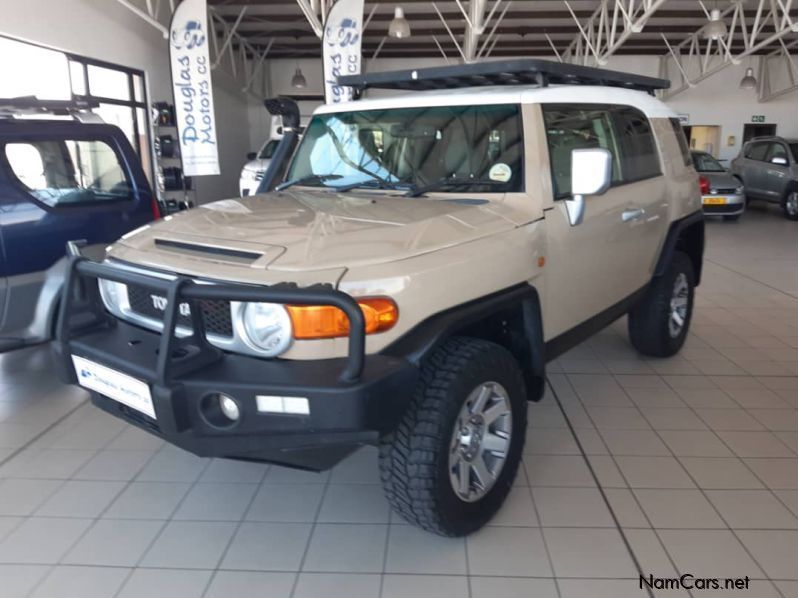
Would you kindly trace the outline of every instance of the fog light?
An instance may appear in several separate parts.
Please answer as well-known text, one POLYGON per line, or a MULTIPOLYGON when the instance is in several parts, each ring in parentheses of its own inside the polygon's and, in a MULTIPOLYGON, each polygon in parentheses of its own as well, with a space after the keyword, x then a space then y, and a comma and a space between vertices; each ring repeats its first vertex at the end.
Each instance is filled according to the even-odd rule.
POLYGON ((221 394, 218 396, 219 406, 223 415, 232 421, 237 421, 240 417, 240 410, 238 405, 235 400, 225 395, 221 394))

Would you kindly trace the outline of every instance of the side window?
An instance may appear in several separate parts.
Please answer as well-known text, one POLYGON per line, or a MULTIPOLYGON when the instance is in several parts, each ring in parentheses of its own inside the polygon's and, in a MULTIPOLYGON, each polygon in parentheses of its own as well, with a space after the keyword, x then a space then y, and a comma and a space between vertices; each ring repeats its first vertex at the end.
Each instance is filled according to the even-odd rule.
POLYGON ((571 191, 571 152, 576 149, 600 148, 607 149, 613 155, 613 182, 618 182, 622 180, 617 139, 616 141, 610 111, 605 107, 579 107, 550 104, 542 106, 544 115, 555 197, 560 198, 569 196, 571 191))
POLYGON ((652 132, 650 123, 645 115, 638 110, 630 107, 621 107, 614 111, 617 130, 617 137, 622 149, 625 161, 624 168, 624 182, 631 182, 657 176, 661 174, 659 155, 654 136, 652 132))
POLYGON ((765 157, 765 161, 770 162, 775 158, 780 158, 784 160, 789 165, 789 161, 786 149, 781 143, 770 143, 765 157))
POLYGON ((746 154, 746 157, 753 160, 764 161, 766 153, 768 149, 768 143, 753 143, 749 148, 746 154))
POLYGON ((58 140, 14 142, 7 143, 4 148, 5 158, 15 176, 34 198, 52 207, 94 204, 100 202, 123 201, 132 199, 132 191, 126 173, 113 149, 105 142, 97 140, 75 140, 62 139, 58 140))
POLYGON ((689 145, 689 142, 678 118, 670 118, 669 121, 676 137, 681 153, 683 160, 685 166, 691 166, 692 162, 689 145))

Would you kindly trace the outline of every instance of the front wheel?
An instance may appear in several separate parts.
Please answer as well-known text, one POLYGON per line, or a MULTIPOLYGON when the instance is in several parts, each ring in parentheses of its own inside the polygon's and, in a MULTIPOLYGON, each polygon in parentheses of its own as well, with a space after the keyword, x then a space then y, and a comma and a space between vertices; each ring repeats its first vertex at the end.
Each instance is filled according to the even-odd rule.
POLYGON ((657 357, 670 357, 680 350, 686 338, 692 314, 694 295, 694 272, 691 260, 685 253, 676 251, 665 273, 652 281, 643 298, 630 312, 628 318, 628 327, 630 339, 636 350, 645 355, 657 357))
POLYGON ((783 200, 782 207, 785 217, 790 220, 798 220, 798 190, 790 190, 783 200))
POLYGON ((424 529, 443 536, 462 536, 481 528, 498 511, 510 490, 519 466, 525 436, 527 400, 523 376, 514 357, 500 345, 478 339, 459 337, 448 340, 422 366, 421 378, 411 403, 395 431, 380 440, 380 469, 385 494, 392 507, 406 520, 424 529))

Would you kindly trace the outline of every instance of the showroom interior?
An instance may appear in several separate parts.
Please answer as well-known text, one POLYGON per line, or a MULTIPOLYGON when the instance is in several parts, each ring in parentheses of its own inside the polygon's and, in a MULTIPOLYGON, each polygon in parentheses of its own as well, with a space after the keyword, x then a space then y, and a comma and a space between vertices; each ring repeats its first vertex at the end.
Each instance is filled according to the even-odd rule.
MULTIPOLYGON (((264 597, 587 598, 743 596, 753 598, 798 598, 798 5, 781 0, 2 0, 0 31, 0 598, 264 597), (510 279, 512 268, 571 269, 589 284, 542 299, 542 310, 567 310, 615 285, 600 272, 627 269, 635 252, 651 247, 645 299, 673 267, 655 256, 691 254, 690 275, 679 274, 662 308, 679 320, 678 281, 689 282, 689 311, 672 336, 685 335, 668 357, 642 353, 631 316, 595 309, 602 325, 547 360, 549 335, 525 337, 523 355, 539 366, 539 400, 524 402, 526 429, 520 439, 507 424, 498 434, 521 453, 514 478, 499 458, 490 486, 473 498, 447 490, 464 514, 506 481, 508 493, 486 520, 462 533, 417 515, 433 468, 449 469, 458 450, 469 463, 488 429, 457 418, 449 460, 398 455, 403 427, 348 434, 340 406, 348 384, 396 367, 395 376, 373 391, 392 408, 435 395, 419 389, 454 360, 397 358, 402 339, 376 352, 375 337, 412 316, 431 334, 447 335, 443 297, 458 292, 469 307, 491 295, 479 269, 492 258, 491 285, 510 279), (591 207, 603 199, 565 193, 545 147, 570 121, 536 130, 552 113, 534 95, 551 92, 582 115, 601 105, 618 128, 613 96, 633 99, 660 147, 663 172, 661 189, 683 189, 697 208, 683 221, 670 216, 682 198, 662 196, 661 211, 626 210, 620 216, 638 245, 591 226, 591 207), (488 141, 464 141, 517 159, 526 175, 497 162, 479 188, 447 175, 388 188, 386 180, 342 155, 364 133, 385 161, 393 144, 435 144, 443 130, 409 121, 376 131, 380 118, 398 107, 429 123, 448 102, 481 123, 480 107, 521 87, 517 129, 496 123, 488 141), (142 366, 80 386, 76 377, 126 368, 118 355, 104 366, 89 361, 118 346, 98 344, 80 357, 70 350, 137 323, 114 321, 140 311, 150 341, 128 341, 125 356, 152 347, 156 383, 143 382, 142 366), (202 399, 163 418, 162 406, 188 397, 243 350, 252 368, 231 369, 233 391, 265 379, 255 415, 208 381, 202 399), (543 202, 535 231, 554 217, 571 218, 549 235, 585 232, 578 247, 559 240, 543 252, 520 257, 523 201, 543 202), (273 334, 271 347, 214 343, 210 335, 227 325, 235 339, 251 338, 249 323, 272 322, 275 303, 296 340, 273 334), (335 192, 337 174, 301 170, 303 161, 330 161, 307 148, 330 135, 347 171, 369 176, 335 192), (276 454, 269 433, 230 439, 260 416, 304 435, 276 454), (385 299, 396 280, 421 280, 411 299, 385 299), (369 283, 345 278, 348 269, 382 282, 369 301, 355 301, 369 283), (155 294, 133 296, 147 269, 156 271, 155 294), (294 397, 282 371, 309 397, 331 378, 322 400, 294 397), (108 273, 108 259, 124 272, 110 284, 87 282, 108 273), (370 106, 346 127, 329 115, 370 106), (458 264, 445 279, 431 275, 456 251, 458 264), (356 364, 358 330, 365 330, 365 373, 356 364), (195 424, 214 429, 206 444, 191 440, 195 424), (337 84, 341 55, 355 84, 337 84), (144 392, 147 409, 115 395, 144 392), (183 385, 182 358, 201 371, 183 385), (519 75, 519 58, 532 61, 535 79, 519 75), (523 148, 509 151, 503 141, 514 134, 523 148), (133 203, 112 199, 122 190, 139 198, 133 203), (584 223, 568 210, 581 198, 584 223), (327 413, 324 438, 312 423, 327 413), (376 74, 404 71, 381 85, 376 74), (499 187, 507 205, 490 207, 499 187), (406 398, 387 401, 401 382, 406 398), (217 309, 225 288, 231 293, 221 315, 217 309), (86 208, 87 195, 110 201, 86 208), (511 184, 525 176, 528 196, 511 184), (603 80, 594 68, 618 71, 603 80), (471 76, 485 64, 490 75, 471 76)), ((647 182, 620 184, 610 164, 595 195, 654 190, 647 182)), ((502 320, 501 338, 528 334, 528 302, 521 318, 502 320)), ((407 454, 432 451, 420 435, 411 437, 407 454)), ((512 401, 499 383, 496 406, 512 401)), ((526 368, 520 388, 534 394, 526 368)), ((437 425, 428 412, 417 420, 437 425)))

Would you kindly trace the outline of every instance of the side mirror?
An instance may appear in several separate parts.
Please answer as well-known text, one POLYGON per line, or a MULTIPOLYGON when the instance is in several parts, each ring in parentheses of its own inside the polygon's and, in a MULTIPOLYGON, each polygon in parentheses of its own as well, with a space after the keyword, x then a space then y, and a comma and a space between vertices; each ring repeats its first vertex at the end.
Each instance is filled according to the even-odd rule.
POLYGON ((574 226, 581 224, 585 210, 585 196, 592 195, 600 195, 606 192, 612 183, 612 155, 608 150, 601 148, 594 149, 577 149, 572 151, 571 172, 571 188, 572 198, 565 201, 570 224, 574 226))
POLYGON ((249 161, 252 161, 256 159, 257 157, 257 153, 255 152, 251 152, 246 155, 246 159, 249 161))
POLYGON ((788 165, 788 161, 786 158, 777 156, 771 159, 771 163, 775 165, 787 166, 788 165))

